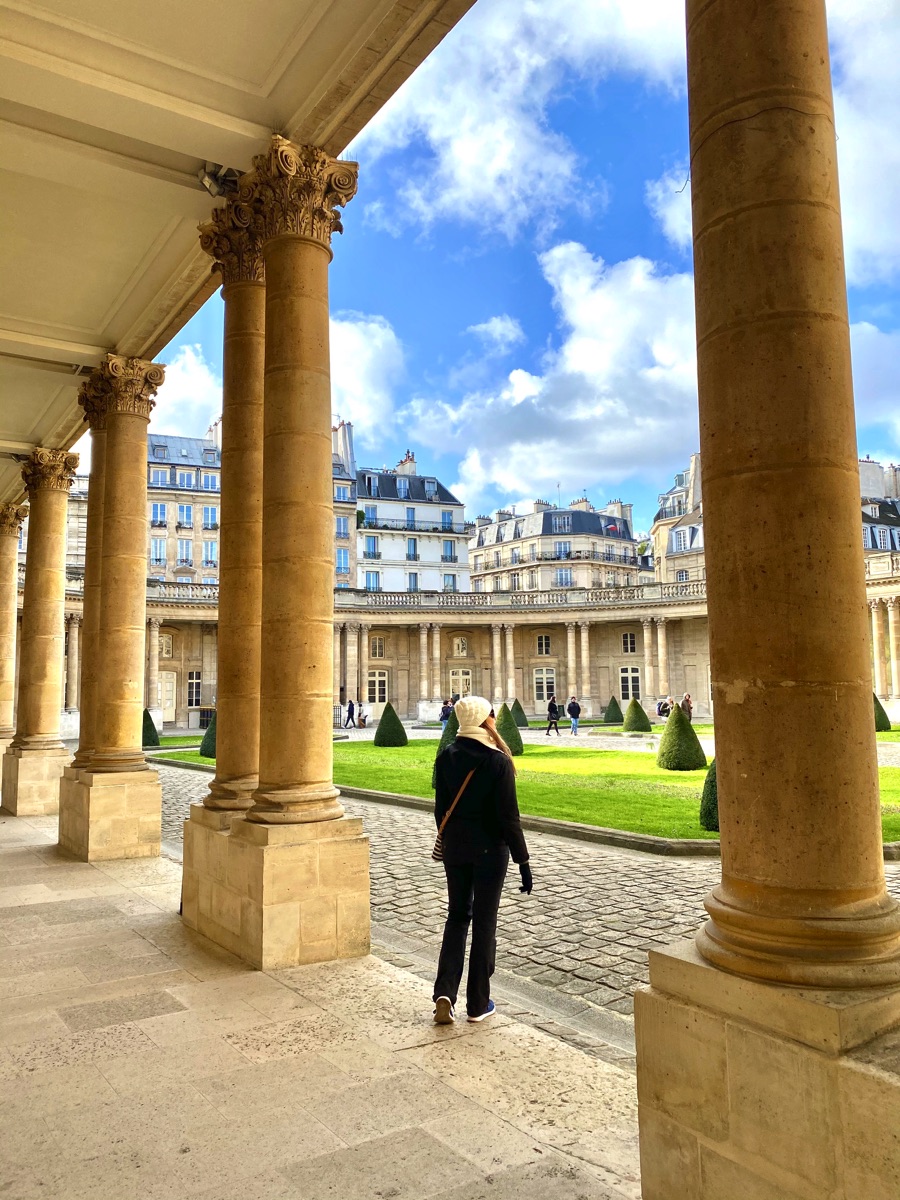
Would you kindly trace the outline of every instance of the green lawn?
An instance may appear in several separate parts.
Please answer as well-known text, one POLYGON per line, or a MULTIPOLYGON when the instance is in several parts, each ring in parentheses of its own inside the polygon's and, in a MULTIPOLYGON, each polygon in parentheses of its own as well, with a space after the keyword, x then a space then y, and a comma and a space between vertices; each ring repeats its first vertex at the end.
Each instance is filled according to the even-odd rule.
MULTIPOLYGON (((526 747, 525 755, 517 759, 519 807, 525 813, 668 837, 693 838, 716 838, 699 827, 699 798, 705 771, 667 772, 656 767, 654 755, 638 752, 590 750, 552 744, 526 747)), ((416 739, 403 748, 377 748, 369 742, 338 742, 334 744, 334 776, 336 784, 431 798, 431 769, 438 741, 416 739)), ((900 768, 880 768, 884 840, 900 840, 900 768)), ((211 765, 195 751, 173 753, 168 757, 211 765)))
POLYGON ((183 735, 160 735, 160 743, 162 747, 199 745, 202 740, 204 731, 200 730, 194 735, 187 736, 183 735))

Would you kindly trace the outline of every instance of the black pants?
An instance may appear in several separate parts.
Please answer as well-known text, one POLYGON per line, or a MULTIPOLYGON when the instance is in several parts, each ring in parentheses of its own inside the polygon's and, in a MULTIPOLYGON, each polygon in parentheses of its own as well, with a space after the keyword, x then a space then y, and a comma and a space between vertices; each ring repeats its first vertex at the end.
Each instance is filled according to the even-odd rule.
POLYGON ((548 737, 551 729, 555 729, 559 737, 560 733, 557 719, 549 719, 546 734, 547 732, 548 737))
POLYGON ((509 852, 506 845, 487 852, 475 863, 454 866, 444 863, 448 890, 448 909, 434 990, 434 999, 446 995, 455 1006, 462 976, 469 925, 472 924, 472 939, 469 957, 466 995, 468 1016, 477 1016, 486 1012, 490 996, 490 980, 495 968, 497 918, 502 889, 509 862, 509 852))
POLYGON ((344 724, 344 728, 350 726, 357 727, 356 722, 353 715, 348 715, 346 720, 344 724))

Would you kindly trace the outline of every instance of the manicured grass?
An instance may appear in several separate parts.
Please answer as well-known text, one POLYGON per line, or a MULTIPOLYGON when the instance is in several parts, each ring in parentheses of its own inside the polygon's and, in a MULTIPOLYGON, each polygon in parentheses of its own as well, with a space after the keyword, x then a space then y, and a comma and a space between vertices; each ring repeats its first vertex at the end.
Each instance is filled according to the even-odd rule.
MULTIPOLYGON (((652 753, 584 749, 552 745, 526 745, 524 755, 516 760, 519 803, 522 813, 675 838, 714 838, 718 835, 699 828, 699 802, 706 771, 668 772, 657 767, 652 753)), ((367 742, 339 742, 334 744, 335 784, 431 798, 431 769, 438 741, 434 740, 413 740, 406 747, 378 748, 367 742)), ((900 840, 900 768, 880 768, 884 840, 900 840)), ((213 764, 195 751, 171 753, 167 757, 209 765, 213 764)))
POLYGON ((183 735, 160 735, 160 744, 162 747, 175 746, 185 746, 198 745, 202 739, 204 731, 200 730, 194 735, 187 736, 183 735))

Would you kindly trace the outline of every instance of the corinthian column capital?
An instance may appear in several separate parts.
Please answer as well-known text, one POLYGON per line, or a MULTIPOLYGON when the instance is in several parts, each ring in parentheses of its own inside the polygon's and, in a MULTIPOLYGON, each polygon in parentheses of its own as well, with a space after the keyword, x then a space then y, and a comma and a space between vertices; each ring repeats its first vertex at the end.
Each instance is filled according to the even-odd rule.
POLYGON ((165 367, 161 364, 138 358, 109 353, 83 384, 79 396, 79 403, 92 429, 103 428, 109 412, 122 412, 137 415, 149 420, 155 402, 154 398, 165 377, 165 367))
POLYGON ((18 537, 23 522, 28 511, 27 507, 7 503, 0 505, 0 535, 5 535, 18 537))
POLYGON ((330 249, 332 233, 344 231, 337 210, 350 201, 357 191, 358 163, 333 158, 318 147, 295 144, 275 134, 265 154, 254 156, 252 169, 240 178, 237 196, 230 202, 236 220, 241 227, 251 229, 263 242, 287 233, 316 240, 330 249))
POLYGON ((22 466, 22 477, 30 497, 38 490, 60 490, 66 492, 70 489, 80 456, 63 450, 36 448, 22 466))
POLYGON ((214 209, 210 221, 199 226, 201 248, 214 260, 221 274, 224 286, 238 282, 263 282, 265 277, 261 242, 258 229, 254 227, 252 208, 242 205, 236 209, 234 201, 230 198, 223 207, 214 209))

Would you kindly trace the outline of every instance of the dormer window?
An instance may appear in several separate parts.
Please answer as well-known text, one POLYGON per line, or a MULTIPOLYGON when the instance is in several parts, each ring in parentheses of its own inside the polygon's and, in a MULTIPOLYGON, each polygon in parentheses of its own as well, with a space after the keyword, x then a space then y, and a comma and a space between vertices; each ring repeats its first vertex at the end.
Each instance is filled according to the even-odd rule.
POLYGON ((427 479, 424 482, 424 487, 426 499, 432 500, 436 498, 437 494, 437 485, 435 480, 427 479))
POLYGON ((408 497, 409 493, 409 480, 405 477, 401 476, 397 478, 397 492, 398 498, 404 499, 408 497))
POLYGON ((215 464, 216 460, 216 454, 215 450, 209 449, 203 451, 203 461, 207 464, 215 464))
POLYGON ((164 446, 158 445, 154 447, 154 457, 160 460, 164 460, 168 458, 168 449, 164 446))
POLYGON ((366 493, 371 496, 378 496, 378 477, 375 475, 365 475, 365 481, 366 493))

